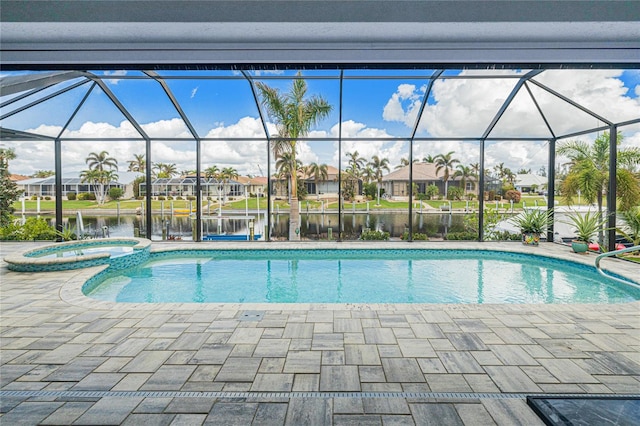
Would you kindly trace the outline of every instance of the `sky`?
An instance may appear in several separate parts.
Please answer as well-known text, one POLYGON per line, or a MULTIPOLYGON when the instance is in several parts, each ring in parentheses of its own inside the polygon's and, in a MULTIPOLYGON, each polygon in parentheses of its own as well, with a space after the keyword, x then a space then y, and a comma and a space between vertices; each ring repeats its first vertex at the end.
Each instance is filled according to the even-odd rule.
MULTIPOLYGON (((173 78, 165 81, 200 137, 222 139, 202 142, 202 170, 210 166, 233 167, 241 174, 266 175, 266 141, 238 141, 230 138, 264 138, 264 131, 250 86, 234 71, 159 71, 160 75, 173 78)), ((482 135, 525 70, 448 70, 434 83, 416 133, 416 137, 451 138, 446 141, 414 141, 414 159, 450 152, 464 165, 479 162, 479 143, 455 139, 482 135), (517 78, 477 79, 486 75, 517 78)), ((80 101, 86 99, 63 133, 63 138, 117 138, 121 141, 62 141, 63 176, 72 176, 86 168, 85 159, 90 152, 105 150, 119 161, 122 172, 134 155, 144 153, 145 142, 103 91, 96 87, 87 95, 89 83, 2 120, 3 127, 52 136, 58 135, 80 101)), ((411 136, 429 82, 430 70, 346 70, 342 88, 342 138, 407 138, 411 136), (354 76, 392 76, 388 79, 354 78, 354 76)), ((617 122, 640 118, 640 70, 547 70, 535 77, 535 81, 577 102, 606 119, 617 122)), ((192 138, 189 130, 159 84, 153 80, 136 78, 144 76, 141 72, 116 70, 96 73, 105 77, 106 84, 151 138, 192 138)), ((551 136, 527 89, 523 87, 489 136, 507 138, 526 137, 547 138, 551 136)), ((486 168, 503 163, 512 170, 531 169, 534 173, 547 165, 547 141, 487 141, 485 152, 486 168)), ((340 130, 340 84, 337 70, 307 70, 302 72, 307 78, 308 96, 323 96, 334 107, 328 117, 315 125, 308 136, 315 138, 337 138, 340 130)), ((555 134, 564 134, 605 124, 533 84, 529 88, 555 134)), ((1 141, 3 146, 14 148, 18 157, 9 165, 12 173, 32 175, 36 170, 53 170, 53 142, 1 141)), ((388 159, 392 170, 404 158, 410 158, 408 141, 344 140, 342 146, 343 169, 347 164, 346 155, 355 151, 368 161, 374 154, 388 159)), ((178 170, 192 170, 196 168, 195 141, 153 140, 152 162, 175 163, 178 170)), ((338 145, 334 140, 298 142, 298 158, 305 164, 315 162, 338 166, 338 145)), ((292 80, 272 77, 293 76, 295 71, 255 71, 254 77, 287 93, 292 80)), ((640 125, 623 126, 623 146, 640 147, 640 125)), ((31 97, 4 107, 0 115, 33 101, 31 97)), ((275 134, 275 124, 266 116, 269 133, 275 134)), ((595 133, 578 137, 583 141, 593 141, 595 133)), ((51 92, 48 88, 35 96, 42 97, 51 92)), ((2 96, 1 103, 12 97, 2 96)))

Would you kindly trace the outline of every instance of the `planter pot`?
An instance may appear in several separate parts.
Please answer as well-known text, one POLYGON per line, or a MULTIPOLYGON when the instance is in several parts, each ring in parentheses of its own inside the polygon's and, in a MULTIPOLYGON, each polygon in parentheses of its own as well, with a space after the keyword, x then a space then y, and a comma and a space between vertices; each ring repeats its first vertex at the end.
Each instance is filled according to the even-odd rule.
POLYGON ((539 234, 529 233, 523 233, 522 236, 522 245, 526 245, 539 246, 540 236, 539 234))
POLYGON ((577 253, 586 253, 588 249, 588 243, 583 241, 575 241, 575 240, 571 242, 571 246, 574 252, 577 253))

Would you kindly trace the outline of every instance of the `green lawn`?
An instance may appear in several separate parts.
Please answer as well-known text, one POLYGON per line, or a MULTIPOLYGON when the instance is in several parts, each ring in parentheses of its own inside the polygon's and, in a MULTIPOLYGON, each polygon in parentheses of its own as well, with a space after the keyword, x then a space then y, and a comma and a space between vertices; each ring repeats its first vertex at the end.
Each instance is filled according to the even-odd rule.
MULTIPOLYGON (((63 203, 63 209, 68 210, 80 209, 85 210, 117 209, 118 202, 112 201, 108 202, 101 206, 94 201, 65 201, 63 203)), ((368 202, 370 211, 381 210, 408 210, 409 206, 407 202, 393 201, 381 199, 378 206, 375 199, 368 202)), ((524 196, 520 203, 514 203, 514 209, 521 209, 524 201, 527 207, 533 207, 537 201, 538 206, 546 206, 544 198, 539 196, 524 196)), ((144 200, 124 200, 119 202, 120 209, 135 209, 145 204, 144 200)), ((232 202, 228 202, 223 206, 223 210, 242 210, 246 208, 246 200, 238 200, 232 202)), ((321 202, 314 200, 302 200, 300 210, 305 211, 308 205, 309 210, 322 210, 321 202)), ((195 201, 181 200, 173 200, 173 209, 188 209, 190 205, 195 210, 195 201)), ((44 200, 40 202, 40 211, 55 211, 55 200, 44 200)), ((423 203, 437 209, 444 205, 448 206, 448 200, 428 200, 423 203)), ((163 202, 165 210, 169 210, 172 202, 168 200, 164 202, 153 200, 151 209, 160 210, 163 202)), ((274 200, 273 208, 289 209, 289 204, 284 200, 274 200)), ((451 206, 455 210, 460 210, 466 207, 466 201, 454 201, 451 206)), ((36 211, 36 201, 25 201, 25 207, 27 211, 36 211)), ((248 200, 248 208, 256 211, 258 201, 255 197, 248 200)), ((260 210, 267 210, 267 198, 259 198, 260 210)), ((367 210, 367 202, 358 202, 355 210, 362 211, 367 210)), ((331 210, 337 210, 339 204, 335 200, 324 207, 331 210)), ((350 211, 353 207, 352 202, 344 202, 344 211, 350 211)), ((469 201, 469 208, 478 209, 478 200, 469 201)), ((510 208, 509 202, 499 202, 499 209, 510 208)), ((212 210, 218 208, 217 200, 211 200, 209 204, 212 210)), ((21 210, 21 202, 17 201, 13 205, 18 214, 21 210)), ((495 202, 487 201, 484 208, 491 208, 495 207, 495 202)), ((414 200, 413 208, 419 210, 419 201, 414 200)), ((202 208, 207 209, 208 201, 203 199, 202 208)), ((564 200, 559 200, 562 206, 564 200)))

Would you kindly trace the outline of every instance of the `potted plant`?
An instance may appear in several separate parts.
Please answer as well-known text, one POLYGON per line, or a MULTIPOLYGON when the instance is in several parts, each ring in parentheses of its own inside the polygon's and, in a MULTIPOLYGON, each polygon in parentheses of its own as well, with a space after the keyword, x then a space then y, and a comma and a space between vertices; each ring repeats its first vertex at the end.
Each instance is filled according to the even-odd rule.
POLYGON ((576 239, 572 241, 571 246, 575 253, 583 253, 587 252, 589 245, 594 239, 598 232, 603 229, 606 223, 606 217, 602 217, 602 215, 596 212, 587 211, 587 212, 583 214, 576 212, 571 213, 567 216, 569 220, 564 222, 573 226, 576 239))
POLYGON ((537 246, 539 243, 540 235, 544 233, 551 224, 553 211, 552 210, 532 209, 525 209, 523 212, 511 218, 510 222, 520 229, 522 236, 522 243, 525 245, 533 245, 537 246))

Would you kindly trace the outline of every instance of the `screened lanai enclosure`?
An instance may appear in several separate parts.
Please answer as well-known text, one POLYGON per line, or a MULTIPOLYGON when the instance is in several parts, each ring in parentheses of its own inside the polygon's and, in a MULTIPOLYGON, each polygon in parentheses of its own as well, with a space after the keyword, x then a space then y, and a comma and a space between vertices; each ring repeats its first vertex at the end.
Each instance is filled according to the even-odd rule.
MULTIPOLYGON (((356 240, 373 231, 387 232, 391 239, 510 239, 509 217, 524 208, 553 209, 557 217, 545 236, 549 242, 563 238, 561 209, 596 209, 597 205, 574 197, 573 207, 567 206, 562 189, 572 161, 561 148, 578 141, 590 148, 606 143, 605 180, 601 193, 608 222, 605 244, 614 246, 616 217, 618 150, 640 148, 639 73, 634 69, 546 66, 533 69, 482 67, 443 68, 321 65, 301 66, 129 67, 125 69, 10 71, 1 76, 1 145, 16 154, 9 162, 10 173, 29 177, 32 186, 39 171, 51 171, 53 206, 38 212, 60 228, 77 220, 65 179, 80 179, 76 185, 92 183, 87 172, 98 167, 112 171, 112 185, 129 188, 128 196, 88 213, 97 217, 96 226, 105 223, 117 234, 205 241, 220 239, 301 240, 356 240), (513 204, 502 188, 527 182, 526 193, 513 204)), ((638 164, 628 167, 637 176, 638 164)))

